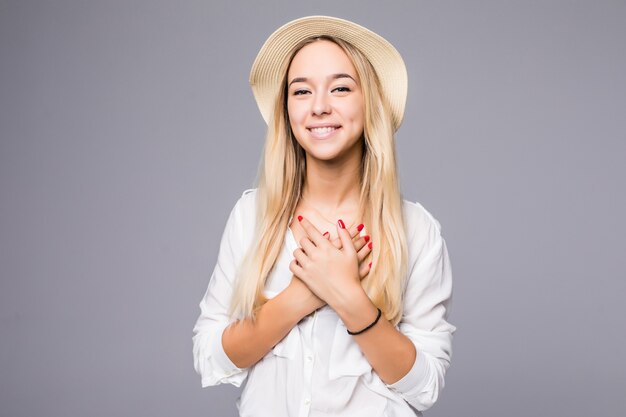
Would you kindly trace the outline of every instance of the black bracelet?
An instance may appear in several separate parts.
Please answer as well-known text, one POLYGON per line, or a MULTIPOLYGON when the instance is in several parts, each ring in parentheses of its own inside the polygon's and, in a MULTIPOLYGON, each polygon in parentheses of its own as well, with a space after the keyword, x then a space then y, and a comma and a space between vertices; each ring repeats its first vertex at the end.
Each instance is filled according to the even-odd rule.
POLYGON ((347 330, 347 333, 351 335, 357 335, 362 333, 374 326, 379 320, 381 316, 382 313, 380 309, 378 307, 377 309, 378 311, 376 319, 369 325, 363 329, 359 331, 355 332, 351 332, 350 330, 347 330))

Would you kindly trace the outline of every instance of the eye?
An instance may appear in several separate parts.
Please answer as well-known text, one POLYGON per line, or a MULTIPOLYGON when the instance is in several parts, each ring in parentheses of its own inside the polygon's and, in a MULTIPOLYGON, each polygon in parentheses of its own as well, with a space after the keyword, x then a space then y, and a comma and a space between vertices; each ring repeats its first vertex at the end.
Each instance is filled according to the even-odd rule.
POLYGON ((294 96, 307 94, 310 91, 303 89, 298 89, 293 92, 293 94, 294 96))
POLYGON ((337 87, 331 90, 333 92, 338 92, 342 93, 346 92, 350 92, 352 90, 348 87, 344 86, 339 86, 341 87, 337 87))

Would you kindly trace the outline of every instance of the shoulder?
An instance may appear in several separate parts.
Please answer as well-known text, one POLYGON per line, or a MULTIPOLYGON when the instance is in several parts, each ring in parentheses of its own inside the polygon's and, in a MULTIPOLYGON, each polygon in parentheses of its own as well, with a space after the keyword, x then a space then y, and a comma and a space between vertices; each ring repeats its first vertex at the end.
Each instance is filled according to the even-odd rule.
POLYGON ((256 188, 251 188, 243 191, 241 195, 235 203, 231 210, 231 216, 238 217, 248 217, 254 213, 256 208, 256 188))
POLYGON ((253 212, 256 206, 256 202, 257 188, 251 188, 243 191, 239 199, 236 204, 240 209, 246 212, 253 212))
POLYGON ((441 234, 441 225, 431 212, 426 209, 421 203, 411 201, 404 199, 403 202, 403 212, 406 225, 408 230, 423 229, 432 229, 441 234))
POLYGON ((238 253, 243 253, 246 247, 250 244, 252 237, 251 230, 254 230, 256 221, 256 189, 248 189, 243 191, 241 195, 232 207, 229 217, 226 224, 224 236, 228 239, 230 245, 238 253))
POLYGON ((245 189, 230 210, 229 218, 227 222, 228 227, 236 229, 237 231, 241 231, 250 226, 248 223, 255 220, 256 202, 256 189, 245 189))
POLYGON ((442 238, 441 225, 434 215, 429 211, 420 203, 403 199, 403 213, 407 237, 407 242, 412 252, 419 252, 426 247, 430 246, 438 240, 442 238))

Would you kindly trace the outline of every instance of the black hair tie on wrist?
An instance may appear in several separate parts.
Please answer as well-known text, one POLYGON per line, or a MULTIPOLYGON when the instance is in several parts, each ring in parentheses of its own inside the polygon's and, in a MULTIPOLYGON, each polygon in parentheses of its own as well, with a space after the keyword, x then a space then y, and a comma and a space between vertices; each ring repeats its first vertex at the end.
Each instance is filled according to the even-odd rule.
POLYGON ((350 330, 347 330, 347 333, 351 335, 357 335, 362 333, 366 331, 372 327, 378 322, 380 318, 382 313, 380 309, 378 307, 377 309, 378 311, 376 319, 369 325, 363 329, 359 331, 355 332, 351 332, 350 330))

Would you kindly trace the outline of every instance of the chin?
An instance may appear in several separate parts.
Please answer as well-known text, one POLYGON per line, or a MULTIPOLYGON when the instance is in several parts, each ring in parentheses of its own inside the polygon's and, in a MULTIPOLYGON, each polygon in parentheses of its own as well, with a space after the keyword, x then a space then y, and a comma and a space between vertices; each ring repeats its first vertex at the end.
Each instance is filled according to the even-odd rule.
POLYGON ((323 155, 317 154, 316 154, 313 153, 309 154, 311 158, 322 161, 331 161, 334 159, 336 159, 336 155, 332 155, 322 154, 323 155))

